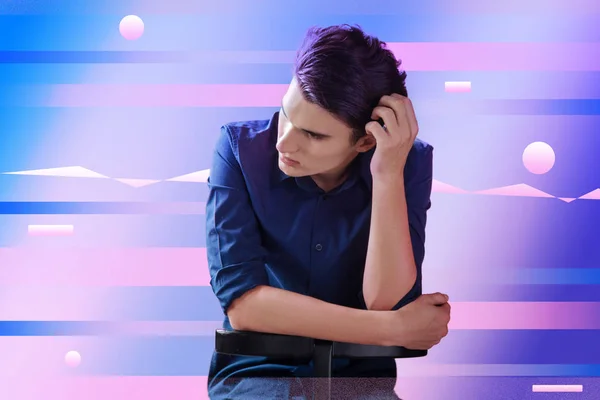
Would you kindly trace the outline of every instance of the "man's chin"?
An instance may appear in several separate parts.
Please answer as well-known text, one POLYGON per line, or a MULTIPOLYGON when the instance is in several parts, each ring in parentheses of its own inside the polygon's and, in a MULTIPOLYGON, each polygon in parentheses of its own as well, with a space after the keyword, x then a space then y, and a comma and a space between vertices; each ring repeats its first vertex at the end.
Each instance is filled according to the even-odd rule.
POLYGON ((291 177, 301 177, 306 175, 306 174, 296 168, 291 167, 280 161, 279 163, 279 167, 282 172, 291 177))

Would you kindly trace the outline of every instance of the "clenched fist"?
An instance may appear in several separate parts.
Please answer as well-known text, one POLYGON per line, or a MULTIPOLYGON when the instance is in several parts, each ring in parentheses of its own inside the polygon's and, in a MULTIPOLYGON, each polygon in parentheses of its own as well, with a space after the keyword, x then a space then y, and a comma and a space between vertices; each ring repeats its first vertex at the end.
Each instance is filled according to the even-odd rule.
POLYGON ((448 296, 440 293, 422 295, 414 301, 396 311, 392 311, 389 315, 386 332, 387 340, 387 345, 400 346, 410 349, 419 350, 427 350, 438 344, 448 333, 448 326, 450 319, 450 314, 451 308, 448 302, 448 296))

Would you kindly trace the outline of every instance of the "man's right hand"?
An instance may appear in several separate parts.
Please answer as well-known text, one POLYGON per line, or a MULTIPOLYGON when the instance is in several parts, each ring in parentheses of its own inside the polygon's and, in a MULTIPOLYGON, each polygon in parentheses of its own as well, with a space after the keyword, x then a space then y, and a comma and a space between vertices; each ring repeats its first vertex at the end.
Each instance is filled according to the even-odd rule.
POLYGON ((388 335, 391 345, 404 347, 408 349, 421 350, 427 350, 438 344, 448 333, 448 326, 450 319, 450 312, 451 308, 448 302, 448 296, 441 293, 435 293, 433 294, 425 294, 408 304, 398 310, 392 311, 389 315, 388 335))

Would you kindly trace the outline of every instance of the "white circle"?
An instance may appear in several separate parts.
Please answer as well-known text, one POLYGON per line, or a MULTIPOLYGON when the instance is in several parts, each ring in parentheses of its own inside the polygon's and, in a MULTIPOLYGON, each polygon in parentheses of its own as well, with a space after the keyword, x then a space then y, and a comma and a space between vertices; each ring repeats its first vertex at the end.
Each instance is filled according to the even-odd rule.
POLYGON ((548 144, 544 142, 538 141, 529 144, 525 149, 522 156, 523 165, 532 173, 537 174, 544 174, 551 170, 554 166, 556 157, 553 148, 548 144))
POLYGON ((119 26, 119 30, 121 34, 125 39, 130 40, 137 40, 143 35, 144 31, 144 24, 143 20, 139 17, 135 15, 126 15, 120 22, 119 26))
POLYGON ((73 367, 77 367, 81 362, 81 355, 76 351, 70 351, 66 353, 65 358, 65 362, 68 366, 73 367))

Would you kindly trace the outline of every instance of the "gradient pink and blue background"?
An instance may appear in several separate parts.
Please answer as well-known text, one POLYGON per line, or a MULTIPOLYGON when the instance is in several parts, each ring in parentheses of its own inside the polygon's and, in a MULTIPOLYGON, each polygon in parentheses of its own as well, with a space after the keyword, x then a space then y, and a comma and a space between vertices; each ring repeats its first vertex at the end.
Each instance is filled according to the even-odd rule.
POLYGON ((424 290, 449 292, 454 305, 450 335, 424 359, 399 361, 398 392, 403 399, 596 399, 600 397, 600 194, 600 69, 600 3, 594 0, 481 2, 474 0, 369 1, 235 1, 12 0, 0 2, 0 398, 9 400, 206 399, 205 376, 222 314, 208 284, 203 207, 207 192, 205 178, 219 127, 228 121, 270 117, 289 83, 294 52, 308 26, 353 23, 388 42, 408 72, 408 88, 420 120, 421 137, 435 146, 435 185, 427 232, 427 253, 424 268, 424 290), (523 150, 537 140, 551 145, 557 157, 552 169, 544 174, 531 174, 522 163, 523 150), (118 33, 122 17, 137 14, 145 23, 144 35, 132 42, 118 33), (581 393, 532 393, 532 384, 584 385, 581 393), (29 225, 70 225, 69 235, 34 235, 29 225), (471 92, 445 92, 445 82, 471 81, 471 92), (81 354, 81 364, 74 368, 65 364, 65 353, 74 350, 81 354), (513 186, 512 195, 485 191, 513 186), (537 188, 541 196, 526 196, 537 188))

